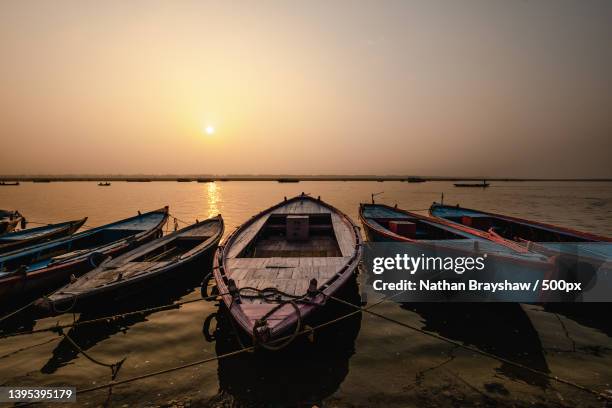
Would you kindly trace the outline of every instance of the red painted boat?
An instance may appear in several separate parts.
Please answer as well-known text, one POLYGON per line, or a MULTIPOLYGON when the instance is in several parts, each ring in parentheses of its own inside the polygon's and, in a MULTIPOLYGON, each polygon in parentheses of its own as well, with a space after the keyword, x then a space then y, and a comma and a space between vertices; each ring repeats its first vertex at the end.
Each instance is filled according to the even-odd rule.
POLYGON ((531 252, 542 254, 549 257, 555 265, 555 277, 571 282, 582 282, 582 287, 587 288, 595 282, 599 276, 605 276, 609 274, 612 263, 612 238, 531 220, 472 209, 433 203, 430 209, 430 214, 450 225, 460 228, 469 228, 477 230, 490 236, 492 240, 499 243, 519 245, 531 252))
POLYGON ((213 273, 224 303, 236 324, 256 342, 268 348, 278 347, 277 341, 285 334, 299 330, 303 320, 324 306, 326 296, 334 294, 345 285, 356 270, 361 256, 361 239, 358 229, 347 216, 325 202, 303 194, 282 202, 254 216, 232 233, 218 250, 215 257, 213 273))
POLYGON ((461 228, 469 228, 488 235, 494 241, 502 243, 518 244, 526 249, 533 250, 552 256, 563 253, 565 248, 571 248, 580 251, 583 256, 603 257, 608 259, 612 258, 612 238, 531 220, 461 207, 433 203, 429 211, 431 215, 447 224, 461 228))

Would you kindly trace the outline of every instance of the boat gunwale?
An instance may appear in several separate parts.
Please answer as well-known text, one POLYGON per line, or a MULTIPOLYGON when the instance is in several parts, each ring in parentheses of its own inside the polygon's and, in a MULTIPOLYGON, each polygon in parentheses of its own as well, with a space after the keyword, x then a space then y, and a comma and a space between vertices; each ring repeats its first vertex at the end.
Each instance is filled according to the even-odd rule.
POLYGON ((88 218, 89 217, 84 217, 78 220, 73 220, 55 224, 51 224, 30 229, 26 229, 10 233, 8 234, 17 234, 24 233, 27 231, 31 233, 35 230, 39 230, 50 229, 50 231, 44 234, 32 236, 28 238, 13 240, 9 240, 5 241, 6 235, 0 236, 0 257, 7 254, 17 251, 22 251, 32 246, 49 242, 48 238, 54 241, 53 236, 59 235, 59 237, 54 239, 61 239, 66 237, 70 237, 84 225, 88 218), (33 244, 29 245, 27 244, 33 241, 33 244), (4 252, 5 249, 10 249, 6 252, 4 252), (11 249, 11 247, 16 247, 18 248, 11 249))
MULTIPOLYGON (((70 236, 58 238, 53 240, 36 244, 30 247, 10 252, 0 255, 0 264, 4 262, 6 259, 21 256, 26 253, 34 252, 45 247, 52 247, 56 245, 60 245, 66 241, 75 240, 92 235, 97 232, 108 229, 112 229, 112 227, 129 222, 141 217, 144 217, 156 214, 163 214, 162 221, 167 221, 169 208, 170 207, 166 206, 165 207, 155 210, 140 214, 118 221, 92 228, 70 236)), ((102 245, 99 247, 103 247, 106 245, 102 245)))
POLYGON ((529 252, 524 246, 511 242, 499 242, 492 234, 466 226, 462 224, 458 224, 461 228, 457 227, 454 223, 450 223, 450 221, 436 217, 430 217, 418 214, 399 208, 390 206, 386 204, 379 204, 361 203, 360 208, 359 215, 362 222, 372 228, 380 232, 387 237, 398 241, 420 243, 425 242, 422 240, 414 239, 395 234, 389 234, 383 226, 383 230, 371 224, 363 214, 363 209, 365 206, 372 205, 382 206, 426 222, 437 224, 452 228, 481 238, 486 240, 495 242, 521 253, 525 253, 529 252))

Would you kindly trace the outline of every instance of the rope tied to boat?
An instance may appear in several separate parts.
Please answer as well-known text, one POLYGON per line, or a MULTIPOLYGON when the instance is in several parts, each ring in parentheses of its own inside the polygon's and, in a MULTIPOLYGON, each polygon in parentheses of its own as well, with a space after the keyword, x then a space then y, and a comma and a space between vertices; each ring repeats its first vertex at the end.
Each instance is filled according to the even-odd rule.
POLYGON ((62 314, 70 312, 74 307, 76 305, 78 296, 76 293, 72 293, 71 301, 72 299, 72 301, 69 306, 65 309, 58 309, 57 306, 56 302, 52 301, 49 297, 50 296, 44 296, 43 298, 48 306, 50 304, 50 308, 53 313, 62 314))
POLYGON ((231 310, 233 303, 241 303, 241 298, 255 299, 259 299, 269 303, 276 303, 276 305, 255 321, 251 334, 254 345, 258 346, 271 351, 277 351, 286 347, 294 341, 302 328, 302 315, 298 304, 308 304, 319 307, 325 305, 325 301, 316 303, 312 301, 316 296, 323 293, 317 287, 317 283, 316 279, 312 279, 305 294, 301 295, 297 295, 285 292, 275 287, 269 287, 261 289, 247 286, 238 288, 233 280, 229 278, 228 285, 228 291, 232 298, 228 309, 231 310), (286 305, 290 305, 294 310, 296 318, 295 328, 292 334, 287 337, 285 341, 278 345, 271 345, 271 330, 267 323, 268 318, 274 314, 286 305))
POLYGON ((106 363, 97 359, 93 357, 87 353, 65 332, 61 326, 57 326, 56 332, 70 343, 77 351, 79 353, 86 357, 90 361, 98 365, 110 368, 112 380, 115 380, 117 376, 120 369, 127 358, 127 356, 120 360, 114 363, 106 363))

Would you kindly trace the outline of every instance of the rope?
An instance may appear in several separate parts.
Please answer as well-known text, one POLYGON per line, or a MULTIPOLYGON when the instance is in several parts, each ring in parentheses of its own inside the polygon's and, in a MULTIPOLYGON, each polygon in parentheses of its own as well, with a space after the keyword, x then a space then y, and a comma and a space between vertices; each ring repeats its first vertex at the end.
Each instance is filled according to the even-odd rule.
MULTIPOLYGON (((27 304, 20 308, 0 318, 0 323, 21 312, 32 306, 34 304, 40 299, 38 297, 27 304)), ((60 289, 56 289, 42 296, 42 298, 46 298, 52 295, 60 289)), ((0 339, 4 338, 4 336, 0 336, 0 339)))
POLYGON ((115 363, 106 363, 96 359, 91 356, 82 349, 77 343, 73 341, 71 337, 62 330, 64 329, 59 329, 59 334, 65 338, 78 352, 84 356, 89 360, 94 363, 101 366, 107 367, 111 369, 111 376, 113 381, 115 379, 122 365, 128 357, 125 357, 115 363))
MULTIPOLYGON (((112 381, 106 384, 101 385, 82 390, 78 390, 76 394, 82 394, 118 385, 132 382, 176 371, 214 361, 216 361, 255 350, 256 346, 251 346, 225 354, 196 361, 182 365, 140 375, 118 381, 112 381)), ((325 322, 314 327, 310 327, 300 331, 297 335, 309 334, 328 326, 332 325, 362 312, 361 307, 359 310, 355 310, 346 314, 325 322)), ((362 310, 367 310, 376 306, 384 302, 405 292, 404 290, 393 295, 388 296, 369 306, 362 310)), ((284 341, 293 335, 289 335, 271 341, 270 343, 275 343, 284 341)))
POLYGON ((54 301, 46 300, 51 304, 51 308, 54 313, 62 314, 70 312, 73 309, 77 302, 77 294, 72 294, 72 302, 67 308, 62 310, 57 308, 54 301))
POLYGON ((218 295, 205 298, 192 299, 165 305, 128 312, 104 317, 77 322, 73 323, 73 324, 59 325, 26 331, 10 333, 1 335, 0 339, 25 335, 35 334, 45 332, 56 332, 61 329, 76 327, 84 325, 97 323, 113 319, 158 311, 161 311, 178 307, 183 305, 201 301, 215 299, 218 295))
MULTIPOLYGON (((39 222, 35 221, 27 220, 27 224, 33 224, 43 226, 48 226, 53 224, 51 223, 47 223, 39 222)), ((80 227, 86 229, 91 229, 95 227, 85 224, 84 224, 80 227)))
POLYGON ((0 318, 0 323, 19 313, 24 310, 25 310, 33 305, 38 299, 34 299, 34 300, 30 302, 24 306, 0 318))
POLYGON ((178 218, 173 215, 169 214, 170 217, 177 221, 182 223, 186 225, 191 225, 191 223, 185 221, 178 218))
POLYGON ((328 296, 329 298, 338 302, 358 309, 362 311, 409 329, 439 340, 484 356, 495 360, 530 372, 542 376, 546 378, 575 388, 592 394, 600 398, 612 401, 612 396, 573 382, 536 369, 534 369, 525 365, 496 355, 445 337, 419 328, 383 315, 372 311, 367 308, 360 307, 333 296, 328 296))
MULTIPOLYGON (((262 342, 255 343, 258 345, 268 350, 273 351, 277 351, 282 349, 286 347, 293 342, 298 335, 302 323, 302 319, 300 311, 295 301, 290 301, 281 303, 267 313, 260 319, 256 323, 254 329, 254 334, 257 327, 262 324, 264 325, 267 318, 275 312, 286 304, 290 304, 294 309, 296 313, 297 318, 296 327, 295 331, 288 337, 286 341, 281 344, 276 346, 262 342)), ((254 337, 256 340, 257 338, 255 335, 254 337)))

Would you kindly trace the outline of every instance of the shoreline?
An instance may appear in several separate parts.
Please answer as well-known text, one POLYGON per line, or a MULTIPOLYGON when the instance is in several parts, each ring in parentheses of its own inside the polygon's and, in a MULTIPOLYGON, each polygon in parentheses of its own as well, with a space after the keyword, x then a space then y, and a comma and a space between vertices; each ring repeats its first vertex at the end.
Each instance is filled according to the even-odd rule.
POLYGON ((612 182, 612 178, 505 178, 495 177, 491 178, 475 177, 430 177, 408 176, 382 176, 368 175, 364 176, 348 175, 332 175, 328 176, 312 175, 218 175, 187 176, 183 175, 94 175, 74 176, 18 175, 14 176, 0 175, 0 181, 39 182, 37 183, 53 182, 92 181, 139 182, 170 181, 185 182, 198 182, 203 183, 207 182, 242 181, 275 181, 281 183, 293 183, 303 181, 375 181, 379 182, 392 181, 397 181, 417 184, 422 182, 441 181, 453 182, 458 181, 480 181, 485 180, 499 182, 612 182))

